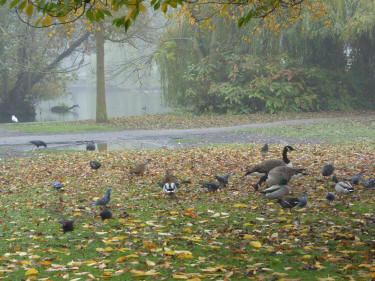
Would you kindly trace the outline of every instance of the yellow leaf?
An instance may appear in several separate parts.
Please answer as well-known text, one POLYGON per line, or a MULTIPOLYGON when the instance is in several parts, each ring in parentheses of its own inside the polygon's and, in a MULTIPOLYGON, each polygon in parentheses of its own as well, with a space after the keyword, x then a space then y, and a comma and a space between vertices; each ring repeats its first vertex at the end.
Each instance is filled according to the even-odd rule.
POLYGON ((250 245, 253 247, 258 248, 262 247, 261 243, 258 241, 254 241, 250 242, 250 245))
POLYGON ((49 26, 51 23, 52 18, 50 16, 46 16, 42 22, 42 25, 45 26, 49 26))
POLYGON ((133 10, 133 9, 129 11, 126 17, 125 22, 129 20, 132 14, 133 10))
POLYGON ((139 6, 138 6, 140 11, 144 13, 146 12, 146 9, 144 5, 140 3, 139 2, 139 6))
POLYGON ((221 266, 215 267, 210 267, 203 269, 201 269, 201 271, 208 272, 216 272, 221 270, 225 267, 222 265, 221 266))
POLYGON ((28 4, 24 10, 24 12, 29 16, 27 17, 31 18, 33 14, 34 7, 32 3, 28 4))
POLYGON ((155 262, 148 260, 146 260, 146 264, 149 266, 154 266, 157 264, 155 262))
POLYGON ((139 270, 132 270, 129 272, 133 273, 132 277, 146 276, 150 276, 160 274, 157 271, 153 270, 148 271, 146 272, 139 270))
POLYGON ((254 239, 254 236, 247 234, 243 236, 243 239, 250 239, 250 240, 254 239))
POLYGON ((234 204, 233 207, 238 208, 245 208, 249 206, 245 204, 244 204, 234 204))
POLYGON ((170 255, 171 256, 175 254, 176 253, 172 250, 168 250, 163 253, 166 255, 170 255))
POLYGON ((25 276, 37 274, 39 273, 38 270, 37 270, 34 268, 27 270, 25 274, 25 276))
POLYGON ((173 277, 175 279, 188 279, 188 276, 187 275, 178 273, 179 274, 173 274, 172 278, 173 277))
POLYGON ((177 255, 178 258, 189 259, 193 258, 193 255, 190 253, 182 253, 177 255))
POLYGON ((122 262, 128 259, 133 258, 138 258, 139 256, 135 254, 131 254, 126 256, 122 256, 118 258, 117 258, 116 262, 122 262))

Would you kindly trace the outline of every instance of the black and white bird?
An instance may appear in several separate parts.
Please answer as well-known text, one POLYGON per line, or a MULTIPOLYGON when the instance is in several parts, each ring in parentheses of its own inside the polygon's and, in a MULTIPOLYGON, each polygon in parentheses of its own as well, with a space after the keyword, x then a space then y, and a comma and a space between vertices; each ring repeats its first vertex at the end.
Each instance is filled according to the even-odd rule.
POLYGON ((58 221, 62 224, 62 228, 64 235, 66 232, 70 232, 74 230, 74 226, 73 225, 74 221, 72 220, 68 220, 62 219, 58 221))
POLYGON ((298 199, 299 202, 297 206, 301 208, 304 208, 307 204, 308 200, 307 199, 306 192, 302 192, 301 196, 298 199))
POLYGON ((47 145, 44 141, 38 140, 33 140, 29 142, 34 145, 38 148, 41 146, 45 147, 46 149, 47 145))
POLYGON ((336 183, 335 185, 335 189, 337 193, 347 194, 350 193, 354 192, 354 189, 350 182, 339 182, 336 176, 333 176, 332 180, 336 183))
POLYGON ((228 185, 228 181, 229 179, 232 175, 232 173, 231 173, 224 175, 220 176, 216 175, 215 177, 218 181, 220 185, 224 186, 228 185))
POLYGON ((106 191, 105 195, 101 198, 97 200, 92 202, 91 205, 93 205, 106 206, 110 200, 111 188, 108 188, 106 191))
POLYGON ((336 197, 336 195, 334 193, 330 192, 328 192, 325 197, 326 200, 330 201, 334 201, 336 197))
POLYGON ((95 170, 99 169, 101 167, 101 163, 100 163, 96 161, 90 161, 90 167, 95 170))
POLYGON ((12 114, 11 119, 13 123, 18 123, 19 122, 17 117, 14 115, 13 116, 12 114))
POLYGON ((86 148, 87 151, 95 151, 96 147, 94 142, 92 141, 91 141, 87 143, 86 148))
POLYGON ((354 184, 359 184, 360 179, 362 174, 362 172, 359 173, 351 177, 351 182, 354 184))
POLYGON ((58 180, 54 182, 52 186, 54 190, 55 189, 57 191, 59 191, 63 186, 63 184, 59 181, 58 180))
POLYGON ((370 179, 372 180, 368 180, 367 182, 362 182, 359 184, 366 188, 375 188, 375 179, 370 179))
POLYGON ((164 194, 170 195, 174 195, 177 191, 178 183, 173 183, 175 182, 168 183, 168 182, 164 184, 162 189, 164 194))
POLYGON ((289 194, 289 189, 287 185, 287 180, 285 179, 281 179, 278 185, 274 185, 260 192, 261 193, 265 195, 268 199, 280 199, 289 194))
POLYGON ((217 191, 219 189, 220 185, 211 182, 205 183, 201 182, 203 183, 200 183, 201 186, 205 188, 207 188, 208 191, 213 192, 217 191))
POLYGON ((107 208, 103 208, 105 209, 101 211, 100 216, 102 220, 109 219, 113 218, 112 217, 112 212, 107 208))
POLYGON ((322 171, 322 175, 325 176, 330 176, 332 175, 334 170, 334 166, 332 164, 328 164, 324 166, 323 165, 322 171))

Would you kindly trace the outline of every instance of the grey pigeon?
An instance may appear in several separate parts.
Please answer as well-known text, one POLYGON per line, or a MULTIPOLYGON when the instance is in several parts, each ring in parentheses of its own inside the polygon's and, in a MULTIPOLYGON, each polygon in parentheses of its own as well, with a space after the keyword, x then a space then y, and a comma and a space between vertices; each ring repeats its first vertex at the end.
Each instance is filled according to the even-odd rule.
POLYGON ((306 192, 302 192, 302 194, 298 199, 299 202, 297 206, 301 208, 305 207, 307 205, 307 201, 306 192))
POLYGON ((107 208, 106 208, 102 211, 101 211, 100 215, 102 220, 108 219, 112 218, 112 212, 107 208))
POLYGON ((324 176, 328 176, 332 175, 334 170, 334 166, 332 164, 328 164, 324 166, 322 170, 322 175, 324 176))
POLYGON ((90 161, 90 167, 95 170, 99 169, 101 167, 101 163, 96 161, 90 161))
POLYGON ((96 147, 94 142, 93 141, 89 141, 91 142, 87 143, 86 148, 87 151, 95 151, 96 147))
POLYGON ((336 197, 334 193, 330 192, 328 192, 325 197, 328 201, 334 201, 336 197))
POLYGON ((57 191, 61 189, 63 185, 60 181, 55 181, 52 186, 54 190, 55 189, 57 191))
POLYGON ((375 179, 372 179, 366 182, 361 182, 360 185, 364 186, 366 188, 375 188, 375 179))
POLYGON ((353 176, 352 176, 351 180, 353 184, 358 184, 360 180, 362 172, 361 172, 357 174, 353 176))
POLYGON ((226 186, 228 183, 228 181, 232 174, 233 173, 230 173, 225 175, 219 176, 215 176, 215 177, 218 181, 221 184, 219 185, 226 186))
POLYGON ((208 183, 201 183, 199 184, 208 189, 208 191, 213 192, 219 189, 220 186, 219 185, 215 183, 210 182, 208 183))
POLYGON ((38 140, 33 140, 29 142, 32 144, 34 144, 38 149, 39 147, 40 146, 44 146, 46 149, 47 145, 44 141, 38 140))
POLYGON ((110 189, 109 187, 106 191, 105 195, 101 198, 96 201, 94 201, 90 204, 92 205, 95 205, 106 206, 106 205, 110 200, 111 187, 110 189))
POLYGON ((58 221, 62 224, 62 228, 64 235, 66 232, 70 232, 74 230, 74 226, 73 225, 74 221, 72 220, 68 220, 62 219, 58 221))

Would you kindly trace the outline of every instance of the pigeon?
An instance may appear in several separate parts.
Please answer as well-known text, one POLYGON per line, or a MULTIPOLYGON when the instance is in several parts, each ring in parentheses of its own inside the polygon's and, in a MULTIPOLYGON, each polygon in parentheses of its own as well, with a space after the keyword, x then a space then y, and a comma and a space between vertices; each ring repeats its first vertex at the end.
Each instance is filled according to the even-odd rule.
POLYGON ((90 161, 90 167, 95 170, 99 169, 101 167, 101 163, 100 163, 96 161, 90 161))
POLYGON ((74 229, 73 225, 74 221, 72 220, 68 220, 62 219, 58 221, 62 224, 62 228, 64 235, 67 232, 73 231, 74 229))
POLYGON ((112 217, 112 212, 107 208, 105 208, 102 212, 101 210, 100 216, 102 220, 109 219, 113 218, 112 217))
POLYGON ((322 175, 324 176, 328 176, 332 175, 334 170, 334 166, 332 164, 328 164, 324 166, 322 170, 322 175))
POLYGON ((325 197, 328 201, 334 201, 336 197, 334 193, 330 192, 328 192, 325 197))
POLYGON ((220 186, 219 185, 215 183, 210 182, 208 183, 200 183, 200 185, 203 185, 201 186, 208 189, 208 191, 213 192, 217 191, 218 190, 220 186))
POLYGON ((44 146, 46 149, 47 145, 45 142, 44 142, 40 140, 33 140, 29 142, 32 144, 34 144, 38 149, 39 147, 40 146, 44 146))
POLYGON ((92 141, 91 141, 87 143, 86 148, 87 151, 95 151, 96 147, 94 142, 92 141))
POLYGON ((18 123, 19 122, 17 117, 14 115, 13 116, 12 114, 11 119, 13 123, 18 123))
POLYGON ((362 173, 362 172, 359 173, 351 177, 351 182, 354 184, 358 184, 360 180, 362 173))
POLYGON ((171 182, 173 183, 165 183, 163 186, 163 193, 168 195, 172 195, 176 193, 177 191, 178 183, 177 183, 171 182))
POLYGON ((348 182, 339 182, 336 176, 332 176, 334 177, 332 178, 336 184, 335 187, 336 192, 346 194, 354 192, 354 189, 352 185, 348 182))
POLYGON ((372 179, 366 182, 360 182, 360 186, 361 185, 366 188, 374 188, 375 186, 375 179, 372 179))
POLYGON ((268 151, 269 147, 267 143, 261 148, 261 153, 264 154, 266 154, 268 151))
POLYGON ((299 202, 297 206, 301 208, 305 207, 307 205, 307 201, 306 192, 302 192, 302 195, 298 198, 299 202))
POLYGON ((216 175, 215 177, 218 181, 221 186, 226 186, 228 183, 229 178, 232 176, 232 173, 230 173, 225 175, 219 176, 216 175))
POLYGON ((57 191, 58 191, 62 188, 63 184, 59 181, 55 181, 52 186, 54 190, 55 189, 57 191))
POLYGON ((283 200, 282 199, 278 199, 277 201, 281 206, 284 209, 291 209, 298 205, 300 202, 298 198, 287 198, 283 200))
POLYGON ((97 200, 92 202, 91 205, 95 205, 106 206, 106 205, 110 200, 111 187, 110 189, 109 187, 106 191, 105 195, 101 198, 97 200))

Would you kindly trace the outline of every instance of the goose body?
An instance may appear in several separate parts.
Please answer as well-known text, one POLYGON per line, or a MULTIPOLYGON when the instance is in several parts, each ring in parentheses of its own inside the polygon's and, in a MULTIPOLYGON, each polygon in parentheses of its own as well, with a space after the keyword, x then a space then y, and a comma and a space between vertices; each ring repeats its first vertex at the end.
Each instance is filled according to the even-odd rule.
POLYGON ((268 176, 266 182, 267 186, 272 186, 277 184, 283 179, 284 179, 288 182, 293 178, 297 178, 305 174, 304 169, 302 168, 292 168, 285 166, 279 166, 274 168, 268 173, 268 176))
POLYGON ((336 177, 335 175, 333 178, 333 179, 336 184, 335 183, 335 188, 336 192, 344 194, 348 194, 354 192, 354 189, 350 182, 339 182, 336 177))
POLYGON ((290 146, 285 146, 282 153, 283 159, 272 159, 266 160, 254 166, 247 170, 245 176, 251 174, 255 175, 260 177, 265 175, 271 170, 276 167, 281 166, 289 166, 291 167, 292 165, 290 161, 287 156, 288 151, 292 151, 296 149, 290 146))
POLYGON ((289 194, 289 190, 288 186, 284 185, 274 185, 260 192, 263 193, 269 199, 280 199, 285 196, 289 194))

